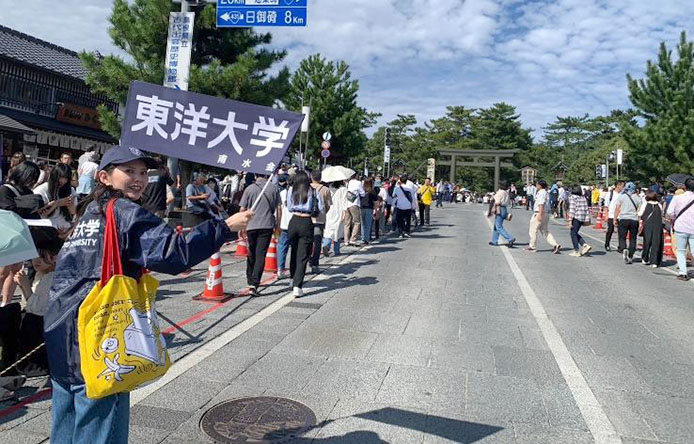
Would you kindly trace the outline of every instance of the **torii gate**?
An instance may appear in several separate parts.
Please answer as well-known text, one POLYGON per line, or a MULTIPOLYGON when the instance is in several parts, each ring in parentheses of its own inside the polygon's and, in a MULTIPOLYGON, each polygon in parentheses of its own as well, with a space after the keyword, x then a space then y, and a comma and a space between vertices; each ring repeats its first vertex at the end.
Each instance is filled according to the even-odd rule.
POLYGON ((457 167, 481 167, 494 168, 494 190, 499 189, 500 175, 500 168, 514 168, 513 164, 505 162, 501 162, 501 158, 511 158, 521 150, 467 150, 445 149, 439 149, 438 152, 441 156, 450 156, 450 160, 442 160, 438 161, 438 165, 450 166, 450 182, 454 184, 455 180, 457 167), (470 156, 473 161, 459 161, 458 158, 465 158, 470 156), (495 161, 491 162, 482 161, 482 158, 488 158, 493 157, 495 161))

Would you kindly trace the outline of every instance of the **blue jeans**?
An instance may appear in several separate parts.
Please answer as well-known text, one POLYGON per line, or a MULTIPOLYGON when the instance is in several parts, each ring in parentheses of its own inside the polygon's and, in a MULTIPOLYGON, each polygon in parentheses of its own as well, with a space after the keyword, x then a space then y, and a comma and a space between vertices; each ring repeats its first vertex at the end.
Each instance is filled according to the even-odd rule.
POLYGON ((282 230, 278 242, 277 256, 278 258, 278 271, 286 270, 286 260, 290 246, 289 241, 288 230, 282 230))
POLYGON ((336 255, 340 255, 340 244, 339 240, 333 242, 331 238, 325 238, 324 236, 323 240, 322 245, 325 249, 325 247, 330 248, 331 243, 333 244, 333 248, 335 256, 336 255))
POLYGON ((499 234, 503 237, 509 242, 514 240, 513 236, 504 229, 503 224, 506 219, 508 215, 508 210, 504 207, 500 207, 500 214, 496 215, 492 240, 492 244, 498 244, 499 234))
POLYGON ((116 394, 99 399, 89 399, 86 395, 86 387, 82 384, 78 385, 62 384, 52 380, 52 419, 51 444, 127 444, 129 428, 129 393, 116 394))
POLYGON ((370 242, 373 223, 373 208, 361 208, 361 229, 362 241, 366 243, 370 242))
POLYGON ((582 236, 578 233, 584 223, 576 219, 572 219, 572 224, 570 234, 574 250, 577 251, 586 243, 582 236))
POLYGON ((681 275, 687 275, 687 267, 686 248, 689 244, 691 252, 694 252, 694 234, 690 234, 678 232, 675 232, 675 235, 677 243, 677 248, 676 252, 677 262, 681 275))

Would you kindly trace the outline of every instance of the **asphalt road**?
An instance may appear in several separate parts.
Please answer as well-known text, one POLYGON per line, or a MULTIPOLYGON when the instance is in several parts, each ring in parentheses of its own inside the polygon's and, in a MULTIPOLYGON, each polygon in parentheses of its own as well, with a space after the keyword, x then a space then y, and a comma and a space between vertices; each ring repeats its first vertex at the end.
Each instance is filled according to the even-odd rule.
MULTIPOLYGON (((209 443, 199 427, 201 416, 220 401, 247 396, 282 396, 301 402, 314 411, 318 424, 293 442, 302 443, 594 443, 694 443, 694 360, 692 283, 679 282, 668 270, 624 264, 618 254, 602 252, 602 232, 584 227, 595 250, 588 258, 568 257, 570 237, 567 228, 553 223, 550 228, 565 248, 561 255, 552 255, 542 240, 537 253, 525 252, 529 213, 518 209, 508 227, 518 238, 518 248, 490 247, 491 231, 482 205, 460 204, 432 211, 432 226, 405 240, 390 238, 344 257, 306 286, 306 297, 295 301, 279 283, 274 285, 265 300, 239 300, 194 323, 185 331, 193 337, 200 328, 202 340, 180 345, 182 353, 167 379, 132 396, 131 442, 138 443, 209 443)), ((0 438, 20 442, 41 442, 47 437, 48 417, 32 406, 28 413, 0 419, 0 438)), ((164 289, 189 299, 187 282, 170 282, 164 289)), ((177 321, 196 312, 196 307, 167 311, 177 321)), ((185 343, 187 335, 176 329, 174 339, 185 343)), ((37 407, 49 408, 44 400, 37 407)))

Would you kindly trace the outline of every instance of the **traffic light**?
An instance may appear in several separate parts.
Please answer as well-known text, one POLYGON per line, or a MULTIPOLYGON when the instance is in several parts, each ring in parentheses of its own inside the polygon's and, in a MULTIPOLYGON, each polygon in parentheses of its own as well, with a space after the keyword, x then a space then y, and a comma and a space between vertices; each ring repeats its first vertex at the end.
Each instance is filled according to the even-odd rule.
POLYGON ((390 128, 386 128, 385 133, 385 145, 387 146, 391 146, 391 130, 390 128))
POLYGON ((595 173, 597 178, 601 178, 602 176, 602 166, 600 165, 596 165, 595 169, 595 173))

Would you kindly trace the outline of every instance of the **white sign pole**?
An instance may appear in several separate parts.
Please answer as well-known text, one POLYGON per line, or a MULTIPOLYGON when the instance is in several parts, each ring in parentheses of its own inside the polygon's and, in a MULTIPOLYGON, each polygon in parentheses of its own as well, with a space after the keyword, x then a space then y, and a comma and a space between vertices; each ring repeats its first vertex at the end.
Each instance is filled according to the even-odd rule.
MULTIPOLYGON (((186 0, 181 1, 181 12, 170 12, 169 25, 165 63, 164 86, 187 91, 190 67, 195 12, 188 12, 188 4, 186 0)), ((177 186, 181 187, 178 160, 177 158, 169 157, 167 162, 172 178, 176 179, 177 186)))

